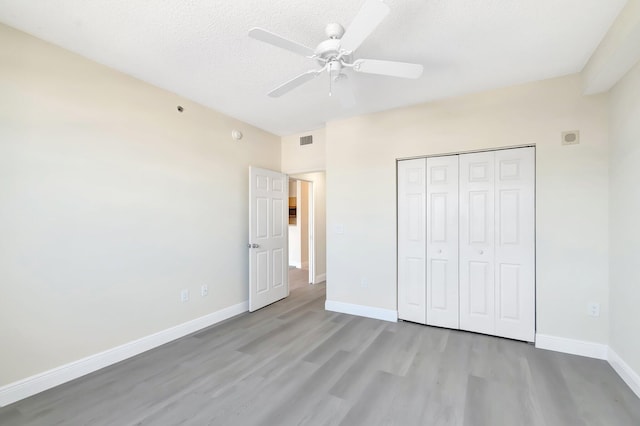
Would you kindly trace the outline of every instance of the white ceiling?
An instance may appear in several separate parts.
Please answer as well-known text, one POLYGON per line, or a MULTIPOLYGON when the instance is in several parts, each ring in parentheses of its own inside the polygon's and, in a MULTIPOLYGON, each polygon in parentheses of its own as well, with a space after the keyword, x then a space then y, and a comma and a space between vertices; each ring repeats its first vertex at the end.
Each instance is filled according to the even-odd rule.
POLYGON ((580 72, 626 2, 621 0, 386 0, 392 11, 356 53, 356 57, 423 63, 426 71, 418 81, 360 74, 350 77, 358 101, 355 107, 344 109, 335 97, 328 97, 328 78, 325 74, 279 98, 266 97, 267 92, 284 81, 316 65, 314 61, 249 38, 246 32, 256 25, 314 48, 324 37, 324 26, 330 22, 338 22, 347 27, 365 0, 200 0, 180 1, 158 0, 0 0, 0 22, 34 35, 113 68, 279 135, 301 132, 320 127, 330 120, 468 93, 580 72))

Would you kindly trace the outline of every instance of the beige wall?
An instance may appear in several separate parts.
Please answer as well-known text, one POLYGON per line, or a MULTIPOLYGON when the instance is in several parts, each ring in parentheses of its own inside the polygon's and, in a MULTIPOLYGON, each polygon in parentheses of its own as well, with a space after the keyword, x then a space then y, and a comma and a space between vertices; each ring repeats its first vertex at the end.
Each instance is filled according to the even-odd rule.
POLYGON ((281 156, 282 171, 290 174, 320 171, 325 170, 325 152, 326 144, 325 129, 321 128, 308 132, 286 136, 282 137, 282 158, 281 156), (308 135, 313 135, 313 144, 300 146, 299 141, 299 137, 308 135))
POLYGON ((611 144, 610 173, 610 253, 611 257, 610 272, 610 301, 611 307, 610 346, 636 373, 640 375, 640 341, 637 336, 640 323, 640 274, 638 267, 640 252, 640 188, 640 111, 640 62, 612 89, 610 101, 610 138, 611 144))
POLYGON ((327 206, 327 300, 396 310, 396 158, 530 144, 536 144, 537 160, 536 216, 537 226, 537 333, 603 343, 608 341, 608 148, 606 95, 582 97, 580 77, 576 75, 328 123, 326 134, 327 206), (581 130, 581 145, 565 146, 560 145, 560 131, 581 130), (601 317, 595 318, 587 316, 588 302, 601 302, 601 317), (345 230, 341 235, 335 232, 339 225, 345 230))
POLYGON ((168 328, 246 300, 248 296, 247 210, 248 165, 280 170, 280 138, 146 84, 14 30, 0 24, 0 240, 0 386, 168 328), (191 289, 191 301, 181 304, 179 295, 182 288, 191 289), (232 140, 229 134, 234 127, 246 135, 239 143, 232 140), (209 284, 209 296, 203 299, 199 294, 200 284, 209 284), (185 106, 184 114, 175 111, 178 104, 185 106))

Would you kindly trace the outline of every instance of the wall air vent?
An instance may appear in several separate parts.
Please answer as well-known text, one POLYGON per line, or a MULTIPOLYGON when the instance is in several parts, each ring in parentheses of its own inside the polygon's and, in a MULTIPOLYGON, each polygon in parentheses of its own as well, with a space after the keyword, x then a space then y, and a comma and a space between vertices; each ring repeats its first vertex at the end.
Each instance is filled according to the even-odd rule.
POLYGON ((313 143, 313 139, 312 135, 307 135, 309 136, 304 136, 300 137, 300 145, 309 145, 313 143))
POLYGON ((579 144, 579 133, 578 129, 573 131, 568 131, 562 132, 562 145, 568 145, 579 144))

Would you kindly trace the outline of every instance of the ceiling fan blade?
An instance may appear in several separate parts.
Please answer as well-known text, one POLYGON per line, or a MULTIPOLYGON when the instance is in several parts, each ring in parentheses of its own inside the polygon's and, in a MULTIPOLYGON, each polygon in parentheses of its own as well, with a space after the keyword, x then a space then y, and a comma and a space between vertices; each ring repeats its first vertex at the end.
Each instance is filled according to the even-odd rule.
POLYGON ((366 0, 366 1, 345 32, 341 39, 341 49, 350 52, 355 51, 362 43, 374 30, 390 12, 390 8, 380 0, 366 0))
POLYGON ((353 69, 358 72, 391 76, 403 78, 416 79, 422 75, 423 71, 423 66, 419 64, 369 59, 359 59, 354 62, 353 69))
POLYGON ((268 43, 277 47, 297 53, 304 56, 310 56, 314 55, 314 50, 308 47, 293 41, 284 38, 278 35, 261 28, 256 27, 249 30, 249 36, 255 39, 268 43))
POLYGON ((288 92, 310 80, 316 77, 322 70, 311 70, 297 76, 290 80, 277 87, 268 93, 268 96, 273 97, 279 97, 288 92))
POLYGON ((356 100, 353 91, 353 89, 346 74, 341 74, 335 78, 333 83, 335 88, 334 92, 336 93, 341 104, 343 108, 350 108, 356 106, 356 100))

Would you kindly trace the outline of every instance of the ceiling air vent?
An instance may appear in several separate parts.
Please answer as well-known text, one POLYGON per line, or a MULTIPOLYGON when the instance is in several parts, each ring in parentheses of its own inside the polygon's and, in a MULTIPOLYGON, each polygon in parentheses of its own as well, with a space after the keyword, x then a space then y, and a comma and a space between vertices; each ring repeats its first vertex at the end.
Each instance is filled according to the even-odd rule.
POLYGON ((309 145, 313 143, 313 140, 312 135, 307 135, 309 136, 304 136, 300 137, 300 145, 309 145))

